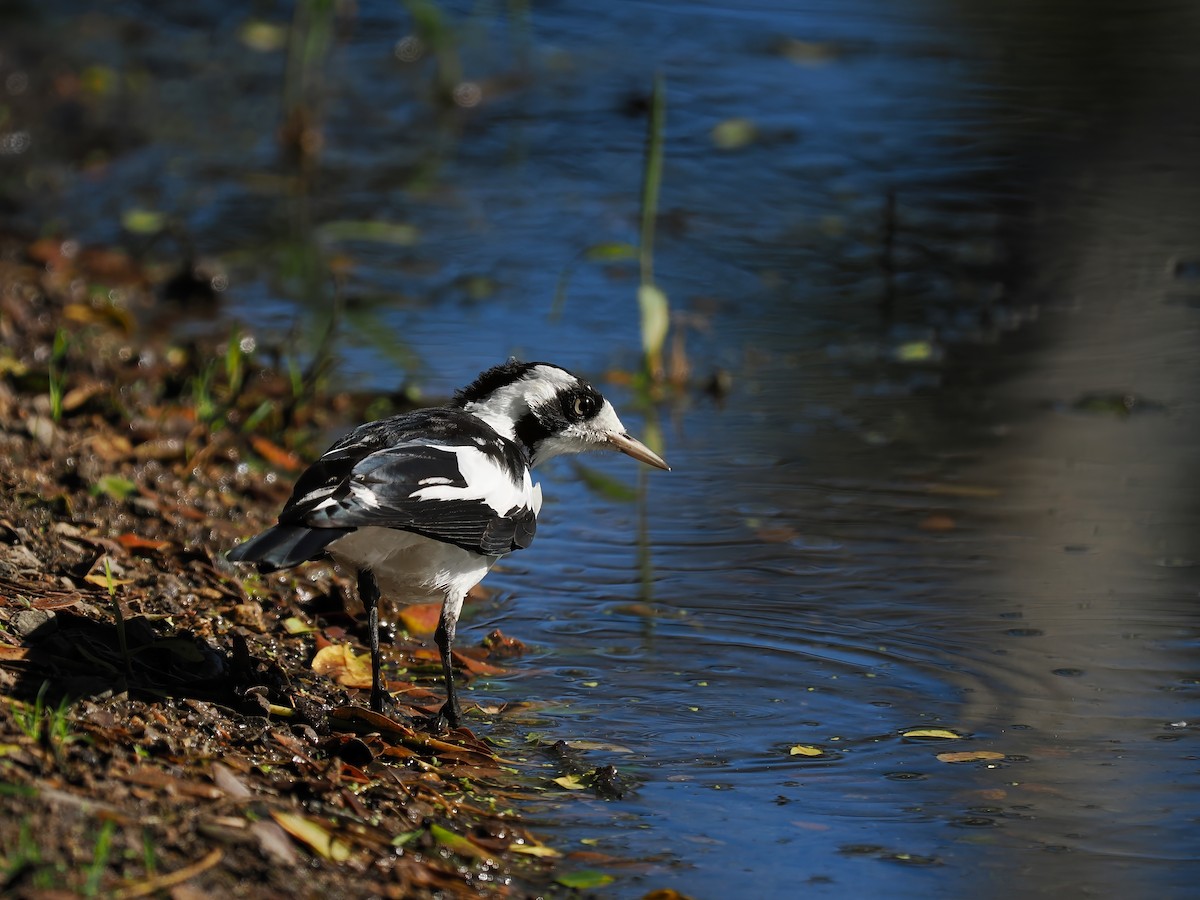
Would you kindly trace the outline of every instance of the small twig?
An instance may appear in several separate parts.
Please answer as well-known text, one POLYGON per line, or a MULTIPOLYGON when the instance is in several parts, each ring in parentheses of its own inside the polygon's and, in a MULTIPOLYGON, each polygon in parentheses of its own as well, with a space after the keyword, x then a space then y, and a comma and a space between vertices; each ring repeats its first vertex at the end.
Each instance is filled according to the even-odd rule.
POLYGON ((114 891, 112 895, 117 900, 147 896, 185 882, 218 864, 224 855, 220 848, 215 848, 196 863, 163 875, 114 891))

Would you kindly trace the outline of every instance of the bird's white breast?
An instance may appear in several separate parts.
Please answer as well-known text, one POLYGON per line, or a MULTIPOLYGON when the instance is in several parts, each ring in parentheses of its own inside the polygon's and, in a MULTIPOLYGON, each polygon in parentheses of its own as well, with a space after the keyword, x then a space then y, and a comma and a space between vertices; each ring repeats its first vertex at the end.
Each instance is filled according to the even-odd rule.
POLYGON ((447 597, 459 600, 485 576, 498 557, 484 555, 410 532, 380 527, 363 527, 356 530, 330 544, 327 549, 335 561, 355 570, 372 569, 384 596, 399 603, 442 601, 447 597))

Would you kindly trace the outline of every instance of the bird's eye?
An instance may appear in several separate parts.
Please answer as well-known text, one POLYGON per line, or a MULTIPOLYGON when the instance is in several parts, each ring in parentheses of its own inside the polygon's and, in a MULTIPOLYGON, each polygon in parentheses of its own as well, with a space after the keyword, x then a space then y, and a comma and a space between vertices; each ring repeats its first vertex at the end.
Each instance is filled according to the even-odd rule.
POLYGON ((598 407, 595 399, 592 395, 584 393, 576 396, 572 402, 572 408, 573 416, 578 419, 583 419, 594 414, 598 407))

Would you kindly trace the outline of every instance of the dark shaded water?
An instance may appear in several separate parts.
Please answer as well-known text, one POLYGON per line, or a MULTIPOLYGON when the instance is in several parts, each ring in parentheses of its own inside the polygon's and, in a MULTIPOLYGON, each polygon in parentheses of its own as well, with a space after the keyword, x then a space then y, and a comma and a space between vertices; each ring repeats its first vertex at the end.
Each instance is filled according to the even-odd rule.
MULTIPOLYGON (((17 220, 60 219, 82 240, 122 240, 121 215, 136 205, 172 215, 202 253, 222 258, 231 275, 225 311, 265 337, 317 329, 325 288, 304 279, 304 258, 344 253, 351 313, 340 369, 352 381, 386 389, 411 376, 439 394, 511 352, 593 372, 634 362, 638 343, 633 277, 609 266, 577 265, 562 320, 546 317, 561 271, 591 244, 635 240, 644 123, 636 104, 657 68, 667 77, 669 144, 656 274, 686 319, 688 350, 698 372, 728 368, 735 388, 722 405, 697 393, 657 411, 675 472, 647 474, 645 509, 593 497, 565 464, 545 473, 547 504, 537 546, 489 578, 501 596, 466 621, 467 636, 498 626, 539 648, 512 679, 475 685, 472 699, 545 703, 483 727, 518 751, 530 735, 611 745, 582 752, 589 765, 616 764, 632 790, 618 802, 563 792, 536 809, 551 844, 636 859, 604 894, 632 897, 665 885, 698 897, 796 894, 1193 896, 1195 888, 1198 590, 1197 418, 1200 198, 1199 17, 1183 3, 1126 11, 1115 4, 852 4, 586 3, 537 5, 530 16, 456 8, 467 76, 483 85, 481 105, 445 114, 426 102, 429 63, 401 64, 392 52, 409 27, 397 4, 363 3, 325 66, 326 153, 307 193, 289 190, 275 140, 282 55, 249 51, 237 38, 243 13, 219 4, 120 4, 100 14, 53 2, 18 19, 0 43, 11 102, 1 183, 17 220), (322 222, 379 218, 414 226, 415 245, 334 244, 322 222), (98 99, 41 101, 56 75, 89 67, 134 73, 98 99), (894 304, 884 316, 881 256, 888 193, 896 203, 894 304), (711 129, 734 116, 755 122, 759 139, 739 150, 716 150, 711 129), (979 749, 1004 753, 1000 761, 948 764, 935 754, 979 749), (912 727, 953 728, 963 739, 936 743, 901 737, 912 727), (1113 412, 1112 394, 1146 398, 1129 416, 1113 412), (30 88, 12 93, 14 72, 28 72, 30 88), (819 758, 790 754, 796 744, 822 748, 819 758)), ((611 459, 603 471, 633 480, 627 460, 611 459)))

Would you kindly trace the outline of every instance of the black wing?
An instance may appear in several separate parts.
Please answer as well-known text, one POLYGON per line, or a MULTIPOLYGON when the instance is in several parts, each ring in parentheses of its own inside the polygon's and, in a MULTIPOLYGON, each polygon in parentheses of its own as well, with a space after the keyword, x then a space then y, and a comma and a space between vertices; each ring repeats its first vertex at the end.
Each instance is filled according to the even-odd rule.
POLYGON ((540 493, 529 485, 527 457, 515 443, 507 441, 479 419, 457 410, 425 410, 360 427, 343 438, 302 475, 280 517, 280 525, 298 525, 316 529, 343 529, 371 526, 402 529, 488 555, 500 555, 529 545, 534 537, 540 493))

